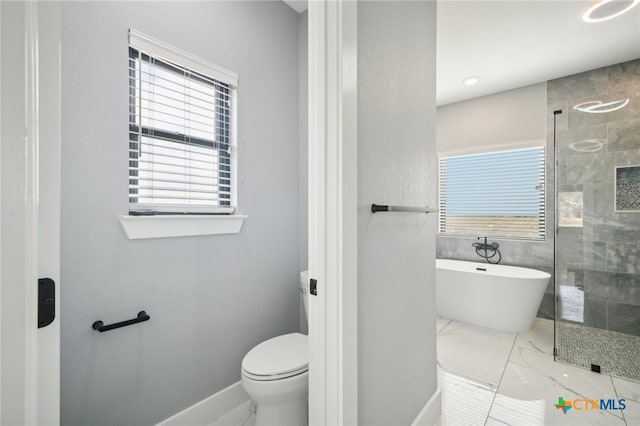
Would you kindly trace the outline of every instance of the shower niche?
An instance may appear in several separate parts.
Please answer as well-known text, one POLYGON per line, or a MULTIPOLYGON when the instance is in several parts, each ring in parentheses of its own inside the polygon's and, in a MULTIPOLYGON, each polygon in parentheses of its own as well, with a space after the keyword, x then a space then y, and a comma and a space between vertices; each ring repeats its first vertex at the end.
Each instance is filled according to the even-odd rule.
POLYGON ((616 212, 640 212, 640 165, 631 166, 616 167, 615 172, 615 204, 616 212))
POLYGON ((552 177, 555 194, 554 266, 555 270, 555 360, 593 369, 599 368, 604 373, 640 381, 640 276, 640 59, 553 80, 547 83, 547 108, 549 145, 553 145, 556 166, 552 177))

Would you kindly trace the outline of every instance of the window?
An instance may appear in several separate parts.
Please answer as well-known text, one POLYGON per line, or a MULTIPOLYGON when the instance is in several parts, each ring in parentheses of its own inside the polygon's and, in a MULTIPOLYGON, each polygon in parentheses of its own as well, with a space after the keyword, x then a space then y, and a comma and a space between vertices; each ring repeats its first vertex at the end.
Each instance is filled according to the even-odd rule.
POLYGON ((210 214, 234 212, 234 114, 237 77, 225 70, 205 62, 185 52, 167 46, 139 33, 130 30, 129 66, 129 214, 210 214))
POLYGON ((494 237, 537 239, 544 240, 545 230, 545 154, 544 147, 531 148, 440 158, 439 185, 440 208, 439 225, 440 233, 450 235, 486 235, 494 237))

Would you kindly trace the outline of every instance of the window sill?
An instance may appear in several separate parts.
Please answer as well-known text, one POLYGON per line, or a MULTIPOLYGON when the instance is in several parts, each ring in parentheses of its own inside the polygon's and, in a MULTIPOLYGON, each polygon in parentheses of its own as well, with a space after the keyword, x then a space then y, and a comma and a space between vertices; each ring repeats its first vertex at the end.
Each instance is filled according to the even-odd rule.
POLYGON ((239 233, 246 215, 175 215, 141 216, 120 215, 119 220, 125 232, 129 239, 142 239, 176 237, 208 235, 231 234, 239 233))

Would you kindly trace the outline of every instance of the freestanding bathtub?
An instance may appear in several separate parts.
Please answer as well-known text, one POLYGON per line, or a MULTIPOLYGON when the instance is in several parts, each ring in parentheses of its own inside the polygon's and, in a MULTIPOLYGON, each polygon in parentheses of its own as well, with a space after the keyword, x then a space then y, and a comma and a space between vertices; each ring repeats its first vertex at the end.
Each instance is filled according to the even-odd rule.
POLYGON ((436 311, 439 316, 503 331, 514 332, 526 331, 531 327, 544 294, 550 277, 549 273, 528 268, 444 259, 436 259, 436 311))

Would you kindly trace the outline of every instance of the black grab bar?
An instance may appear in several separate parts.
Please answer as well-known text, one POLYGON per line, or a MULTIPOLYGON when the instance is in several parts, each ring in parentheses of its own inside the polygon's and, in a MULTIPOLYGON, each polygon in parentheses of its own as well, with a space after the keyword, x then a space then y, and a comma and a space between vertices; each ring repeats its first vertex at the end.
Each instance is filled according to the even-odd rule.
POLYGON ((102 333, 103 332, 127 326, 150 320, 150 316, 144 311, 140 311, 137 316, 137 318, 132 319, 108 325, 104 325, 103 321, 96 321, 92 324, 92 328, 97 331, 102 333))

